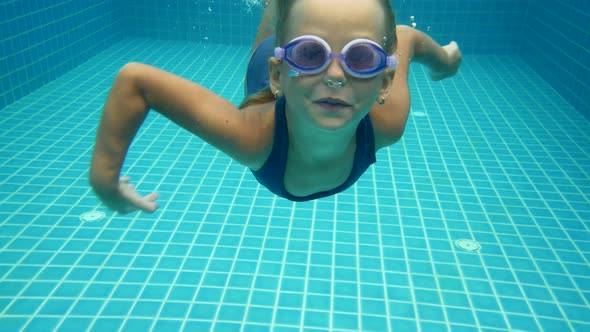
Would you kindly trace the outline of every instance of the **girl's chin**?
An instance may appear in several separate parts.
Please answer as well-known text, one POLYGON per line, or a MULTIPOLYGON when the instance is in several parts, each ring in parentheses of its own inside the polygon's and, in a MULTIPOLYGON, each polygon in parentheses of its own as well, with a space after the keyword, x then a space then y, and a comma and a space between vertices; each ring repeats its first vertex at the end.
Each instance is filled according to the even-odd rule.
POLYGON ((331 111, 322 111, 316 113, 312 115, 313 121, 317 126, 324 129, 333 130, 341 129, 349 126, 354 119, 354 112, 348 111, 337 112, 331 111))

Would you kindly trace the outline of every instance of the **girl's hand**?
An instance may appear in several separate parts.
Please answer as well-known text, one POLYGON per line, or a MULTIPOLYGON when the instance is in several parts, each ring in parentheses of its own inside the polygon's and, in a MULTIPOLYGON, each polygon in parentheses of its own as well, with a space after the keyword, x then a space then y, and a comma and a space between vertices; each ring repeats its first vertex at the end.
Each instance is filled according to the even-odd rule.
POLYGON ((454 76, 457 72, 460 65, 462 61, 462 56, 458 46, 456 42, 453 41, 447 45, 443 46, 443 48, 447 54, 447 64, 443 67, 438 70, 430 70, 430 76, 433 81, 437 81, 454 76))
POLYGON ((156 192, 143 197, 137 193, 133 185, 129 183, 129 177, 122 177, 119 182, 115 192, 97 192, 97 194, 106 206, 110 209, 125 214, 138 210, 150 213, 153 213, 159 206, 155 201, 159 196, 156 192))

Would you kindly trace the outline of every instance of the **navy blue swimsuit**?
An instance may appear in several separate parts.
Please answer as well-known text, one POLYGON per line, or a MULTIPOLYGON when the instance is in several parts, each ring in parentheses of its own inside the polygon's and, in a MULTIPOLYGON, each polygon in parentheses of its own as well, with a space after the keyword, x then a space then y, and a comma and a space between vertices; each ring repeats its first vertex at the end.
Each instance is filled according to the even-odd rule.
POLYGON ((291 195, 284 187, 284 179, 289 143, 288 131, 285 110, 286 99, 282 97, 277 100, 275 107, 275 125, 273 146, 270 155, 262 167, 258 170, 252 172, 259 182, 275 194, 293 201, 304 201, 316 199, 332 195, 341 192, 353 185, 366 170, 371 165, 375 162, 375 154, 374 135, 372 125, 368 115, 363 118, 357 127, 356 136, 356 148, 352 170, 346 181, 339 186, 331 190, 315 193, 304 197, 291 195))
MULTIPOLYGON (((351 173, 344 183, 329 191, 324 191, 305 196, 295 196, 286 191, 284 184, 284 179, 289 143, 288 129, 285 111, 286 101, 284 97, 280 97, 275 104, 275 122, 273 147, 267 160, 259 170, 252 172, 259 182, 275 194, 293 201, 307 201, 333 195, 345 190, 355 183, 364 172, 376 161, 374 135, 372 124, 369 115, 365 116, 358 125, 356 133, 356 149, 351 173)), ((273 55, 274 43, 274 37, 270 37, 262 42, 254 52, 249 64, 247 75, 247 88, 250 95, 268 86, 268 58, 273 55)))

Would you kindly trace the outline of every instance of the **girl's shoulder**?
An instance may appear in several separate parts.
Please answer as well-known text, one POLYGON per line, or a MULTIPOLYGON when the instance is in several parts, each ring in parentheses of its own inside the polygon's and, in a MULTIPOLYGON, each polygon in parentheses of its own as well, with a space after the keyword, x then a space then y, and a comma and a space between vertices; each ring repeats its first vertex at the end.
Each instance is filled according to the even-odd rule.
POLYGON ((249 106, 241 110, 245 113, 245 118, 254 133, 250 136, 255 141, 250 145, 254 148, 251 154, 252 158, 246 166, 255 170, 260 168, 266 161, 272 149, 275 126, 275 114, 274 109, 275 105, 272 101, 268 103, 260 104, 249 106))

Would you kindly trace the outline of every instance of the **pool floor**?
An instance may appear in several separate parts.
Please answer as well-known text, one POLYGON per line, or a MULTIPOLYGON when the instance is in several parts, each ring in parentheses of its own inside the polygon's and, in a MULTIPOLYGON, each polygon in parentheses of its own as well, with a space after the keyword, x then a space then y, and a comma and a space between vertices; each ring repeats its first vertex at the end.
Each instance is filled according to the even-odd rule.
POLYGON ((154 112, 148 117, 129 153, 125 169, 142 193, 159 191, 161 208, 154 214, 116 215, 98 203, 87 182, 89 163, 97 124, 107 92, 118 69, 128 61, 146 62, 198 82, 237 104, 243 97, 243 78, 250 49, 243 47, 137 39, 129 39, 114 45, 67 74, 0 111, 0 331, 172 331, 176 330, 255 331, 476 331, 589 331, 590 323, 590 124, 516 56, 465 56, 460 73, 450 81, 430 82, 424 68, 414 64, 411 75, 412 111, 403 140, 377 154, 377 161, 351 189, 333 197, 296 204, 275 196, 259 185, 248 170, 154 112))

